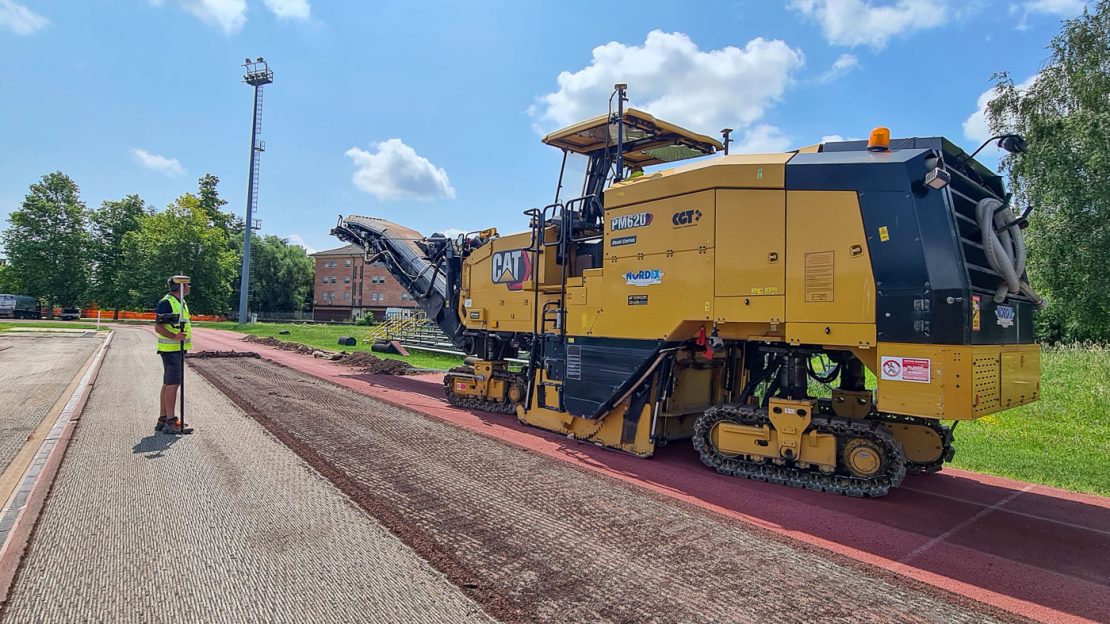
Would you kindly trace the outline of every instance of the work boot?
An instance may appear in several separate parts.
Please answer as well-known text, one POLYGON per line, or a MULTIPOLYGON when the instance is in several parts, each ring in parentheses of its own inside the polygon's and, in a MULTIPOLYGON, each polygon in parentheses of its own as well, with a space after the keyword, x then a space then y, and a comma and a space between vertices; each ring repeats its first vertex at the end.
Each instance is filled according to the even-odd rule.
POLYGON ((182 427, 181 423, 179 419, 170 419, 166 421, 161 433, 173 435, 182 435, 191 434, 194 430, 190 427, 182 427))
POLYGON ((164 428, 167 422, 166 417, 159 417, 154 428, 154 432, 161 432, 164 428))

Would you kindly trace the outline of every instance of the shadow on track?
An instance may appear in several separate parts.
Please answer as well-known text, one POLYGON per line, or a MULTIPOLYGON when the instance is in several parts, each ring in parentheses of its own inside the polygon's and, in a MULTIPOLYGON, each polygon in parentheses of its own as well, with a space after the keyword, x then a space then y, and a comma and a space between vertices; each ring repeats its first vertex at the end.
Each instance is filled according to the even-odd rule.
POLYGON ((165 456, 165 452, 180 440, 181 436, 158 433, 154 433, 136 442, 132 449, 132 454, 142 454, 145 459, 158 459, 165 456))

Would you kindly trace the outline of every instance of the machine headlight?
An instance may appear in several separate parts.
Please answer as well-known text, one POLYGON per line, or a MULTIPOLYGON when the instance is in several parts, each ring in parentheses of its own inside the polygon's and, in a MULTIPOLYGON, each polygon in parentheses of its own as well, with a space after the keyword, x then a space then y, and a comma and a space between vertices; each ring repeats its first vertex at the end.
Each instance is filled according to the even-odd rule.
POLYGON ((948 185, 951 179, 950 173, 938 167, 934 168, 926 174, 924 181, 927 186, 937 190, 942 189, 948 185))

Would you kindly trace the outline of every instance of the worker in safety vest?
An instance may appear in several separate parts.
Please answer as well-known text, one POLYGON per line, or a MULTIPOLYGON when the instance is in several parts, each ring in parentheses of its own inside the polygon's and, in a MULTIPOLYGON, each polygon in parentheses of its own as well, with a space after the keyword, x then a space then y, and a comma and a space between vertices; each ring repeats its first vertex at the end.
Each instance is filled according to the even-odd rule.
POLYGON ((155 431, 174 434, 183 433, 180 422, 175 418, 175 406, 184 368, 185 352, 191 349, 191 326, 189 309, 182 299, 190 293, 190 284, 176 283, 172 277, 167 280, 169 292, 157 305, 156 316, 157 350, 162 359, 164 372, 162 389, 160 395, 160 411, 155 431), (176 324, 161 322, 166 320, 177 320, 176 324))

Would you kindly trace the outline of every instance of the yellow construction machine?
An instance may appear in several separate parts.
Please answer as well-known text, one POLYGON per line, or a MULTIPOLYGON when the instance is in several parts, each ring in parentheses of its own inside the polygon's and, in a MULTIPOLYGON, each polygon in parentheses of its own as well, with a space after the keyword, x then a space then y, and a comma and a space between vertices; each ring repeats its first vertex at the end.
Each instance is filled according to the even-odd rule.
POLYGON ((703 462, 720 473, 853 496, 882 496, 908 472, 932 473, 953 457, 951 421, 974 419, 1039 399, 1039 349, 1033 338, 1033 311, 1042 304, 1027 284, 1022 218, 1014 213, 1000 178, 943 137, 893 139, 880 127, 868 141, 831 142, 777 154, 728 154, 728 132, 723 143, 628 108, 623 85, 617 85, 617 111, 552 133, 543 140, 565 154, 555 198, 551 205, 526 211, 528 230, 503 237, 492 229, 456 237, 428 236, 378 218, 342 217, 332 234, 363 247, 369 259, 382 261, 467 357, 467 363, 444 376, 447 400, 464 407, 512 413, 526 424, 645 457, 672 441, 689 439, 703 462), (564 198, 568 158, 581 160, 585 173, 580 192, 564 198))

